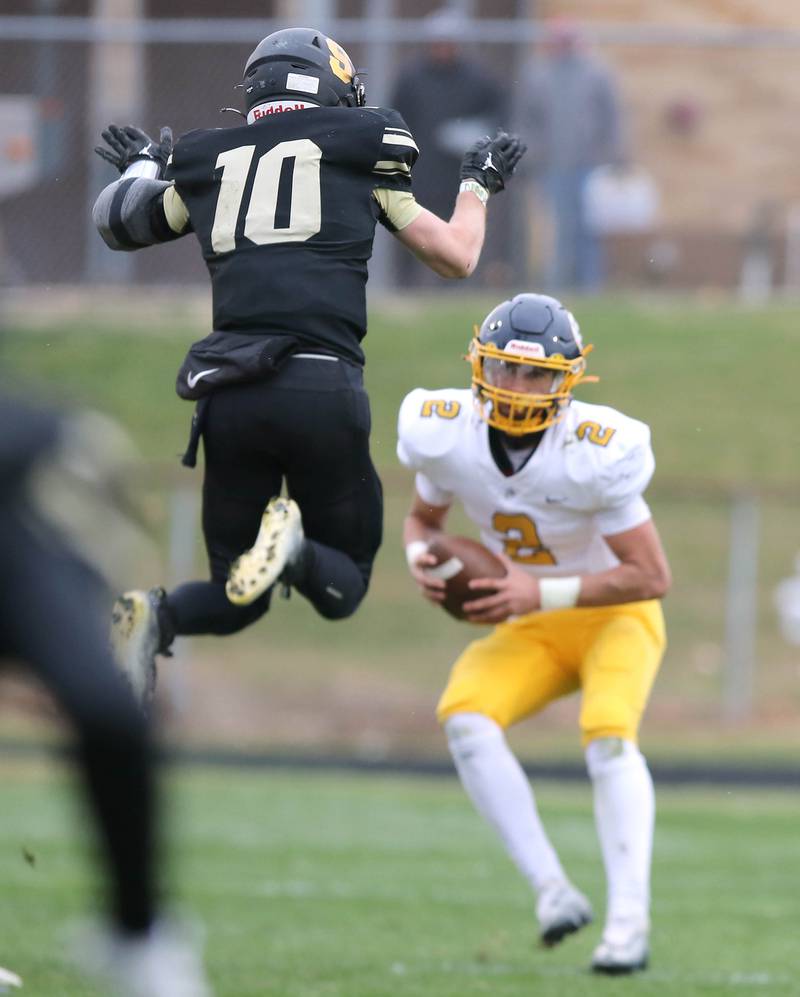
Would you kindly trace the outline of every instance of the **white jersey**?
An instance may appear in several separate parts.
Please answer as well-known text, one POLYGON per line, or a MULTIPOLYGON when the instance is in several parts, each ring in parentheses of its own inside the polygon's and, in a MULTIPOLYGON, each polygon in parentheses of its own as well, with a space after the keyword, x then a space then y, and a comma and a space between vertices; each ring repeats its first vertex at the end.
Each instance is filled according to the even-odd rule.
POLYGON ((620 563, 603 538, 634 528, 650 519, 649 509, 642 496, 655 467, 648 426, 609 407, 572 400, 562 421, 546 429, 539 446, 523 467, 508 476, 497 466, 489 445, 489 427, 474 413, 471 389, 415 390, 405 397, 400 410, 398 456, 404 465, 417 472, 416 485, 420 498, 434 506, 446 506, 459 499, 469 517, 479 526, 482 543, 495 552, 502 552, 536 576, 562 576, 603 571, 620 563))

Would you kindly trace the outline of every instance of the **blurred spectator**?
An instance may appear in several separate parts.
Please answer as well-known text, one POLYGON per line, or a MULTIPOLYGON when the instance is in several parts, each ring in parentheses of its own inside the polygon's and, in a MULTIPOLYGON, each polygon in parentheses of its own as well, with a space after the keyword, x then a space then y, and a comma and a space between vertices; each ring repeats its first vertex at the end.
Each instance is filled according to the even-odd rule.
POLYGON ((775 588, 773 597, 782 635, 787 642, 796 645, 800 645, 800 552, 796 555, 794 564, 795 574, 781 581, 775 588))
MULTIPOLYGON (((403 116, 419 147, 420 157, 412 173, 415 198, 425 207, 442 217, 449 218, 453 211, 463 150, 484 135, 494 134, 498 127, 506 126, 506 96, 498 80, 483 67, 480 61, 465 54, 464 45, 469 19, 456 9, 443 8, 426 17, 426 41, 420 54, 405 65, 395 84, 388 103, 403 116)), ((440 283, 405 252, 397 252, 396 271, 402 286, 440 283)), ((502 224, 497 223, 488 231, 483 252, 483 270, 502 253, 502 224)))
POLYGON ((639 278, 652 270, 652 251, 655 239, 660 205, 659 191, 653 176, 641 165, 620 161, 612 164, 603 164, 590 171, 585 182, 583 201, 585 222, 590 238, 598 239, 604 263, 605 277, 612 283, 618 283, 627 274, 634 274, 639 278))
POLYGON ((528 145, 530 163, 552 209, 555 232, 555 245, 548 264, 545 287, 552 292, 567 287, 588 290, 599 289, 605 277, 600 239, 587 227, 584 206, 584 185, 591 171, 601 165, 619 163, 623 158, 620 110, 615 84, 608 68, 586 49, 577 24, 560 19, 549 26, 542 55, 533 61, 524 76, 520 97, 520 131, 528 145))
POLYGON ((653 177, 642 167, 620 161, 616 163, 601 165, 590 171, 584 186, 584 211, 587 228, 601 237, 630 233, 652 232, 659 211, 659 193, 653 177))
POLYGON ((739 297, 742 303, 749 305, 762 305, 769 300, 773 290, 776 265, 775 257, 776 253, 777 212, 776 205, 767 200, 762 200, 753 207, 749 224, 744 234, 742 259, 739 282, 739 297))
POLYGON ((664 110, 664 120, 668 130, 674 135, 684 138, 688 138, 694 135, 698 129, 701 117, 701 106, 695 98, 677 97, 668 102, 664 110))

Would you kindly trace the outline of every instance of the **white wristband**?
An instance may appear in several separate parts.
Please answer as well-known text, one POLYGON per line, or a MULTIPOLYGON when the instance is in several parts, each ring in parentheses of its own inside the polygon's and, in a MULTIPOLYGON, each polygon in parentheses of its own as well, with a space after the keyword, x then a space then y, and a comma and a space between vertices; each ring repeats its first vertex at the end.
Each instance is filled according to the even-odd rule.
POLYGON ((141 177, 149 179, 159 179, 161 172, 161 166, 159 162, 149 157, 134 160, 126 169, 123 175, 124 179, 136 177, 141 177))
POLYGON ((579 598, 581 586, 581 576, 569 576, 567 577, 539 579, 540 597, 540 607, 542 611, 576 607, 579 598))
POLYGON ((413 569, 418 558, 423 554, 428 553, 429 545, 425 540, 414 540, 407 544, 405 548, 405 552, 407 563, 410 569, 413 569))
POLYGON ((473 193, 484 206, 488 203, 489 193, 487 189, 476 180, 468 179, 461 181, 459 188, 459 193, 467 191, 473 193))

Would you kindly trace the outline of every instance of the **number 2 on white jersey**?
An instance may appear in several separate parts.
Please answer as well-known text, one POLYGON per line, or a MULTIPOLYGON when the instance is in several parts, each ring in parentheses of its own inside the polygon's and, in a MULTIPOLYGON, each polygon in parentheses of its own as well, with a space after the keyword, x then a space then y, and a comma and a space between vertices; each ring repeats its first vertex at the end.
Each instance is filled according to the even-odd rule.
MULTIPOLYGON (((321 192, 320 173, 321 149, 308 138, 279 143, 259 158, 246 212, 243 235, 257 245, 301 241, 306 241, 321 230, 321 192), (288 224, 278 224, 279 198, 288 188, 287 205, 281 204, 281 215, 288 206, 288 224)), ((220 188, 211 234, 212 249, 216 253, 228 252, 236 248, 235 238, 246 184, 256 147, 250 144, 221 152, 215 166, 222 169, 220 188)))
POLYGON ((542 542, 535 522, 526 514, 505 514, 497 512, 493 515, 492 528, 503 537, 504 553, 513 561, 523 564, 556 565, 557 561, 553 554, 542 542))

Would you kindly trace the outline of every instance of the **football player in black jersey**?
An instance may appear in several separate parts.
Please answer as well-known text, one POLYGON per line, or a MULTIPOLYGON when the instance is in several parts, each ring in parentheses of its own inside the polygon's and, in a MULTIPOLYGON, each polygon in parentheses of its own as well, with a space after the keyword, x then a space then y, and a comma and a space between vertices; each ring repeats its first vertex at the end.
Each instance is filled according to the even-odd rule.
POLYGON ((516 136, 502 132, 479 141, 464 153, 455 211, 447 222, 415 203, 410 176, 419 151, 402 117, 394 110, 365 106, 364 88, 345 50, 313 28, 279 30, 262 40, 246 62, 242 83, 246 122, 238 127, 190 131, 173 146, 169 128, 155 141, 137 128, 109 126, 97 151, 123 174, 97 197, 93 218, 106 244, 114 250, 134 250, 195 232, 213 283, 213 333, 191 347, 176 383, 180 397, 198 400, 191 443, 183 462, 192 465, 199 438, 204 444, 203 526, 212 580, 187 583, 168 594, 159 589, 124 594, 114 609, 114 634, 121 666, 147 703, 154 690, 156 653, 166 653, 175 634, 229 634, 255 621, 267 610, 272 589, 278 578, 304 595, 325 618, 340 619, 353 613, 365 595, 382 531, 382 489, 369 454, 370 407, 363 386, 361 341, 366 332, 365 286, 376 222, 380 221, 419 259, 443 277, 464 278, 475 269, 483 245, 487 200, 504 187, 525 149, 516 136), (280 497, 284 480, 289 498, 280 497))
MULTIPOLYGON (((160 916, 156 882, 158 869, 155 835, 157 812, 154 789, 155 762, 145 718, 116 667, 108 647, 106 622, 107 590, 82 527, 87 517, 95 523, 100 515, 121 534, 126 525, 113 499, 117 482, 98 453, 111 447, 118 451, 118 440, 90 418, 44 410, 0 392, 0 666, 11 659, 28 668, 52 694, 75 731, 79 766, 101 844, 110 893, 107 921, 81 933, 75 952, 82 968, 108 979, 122 997, 211 997, 192 939, 160 916)), ((16 975, 0 969, 0 990, 22 984, 16 975)))

